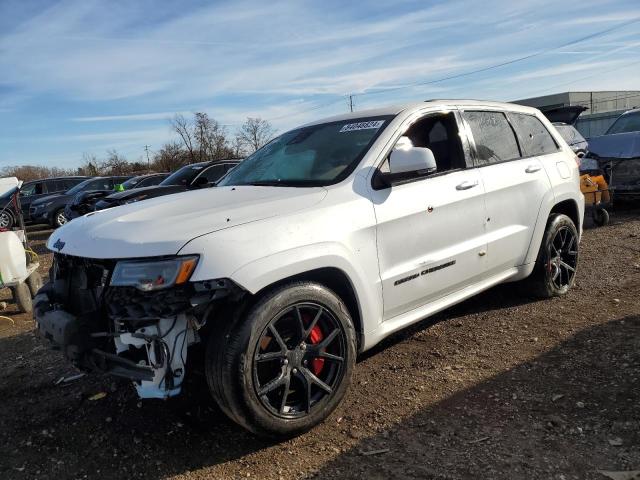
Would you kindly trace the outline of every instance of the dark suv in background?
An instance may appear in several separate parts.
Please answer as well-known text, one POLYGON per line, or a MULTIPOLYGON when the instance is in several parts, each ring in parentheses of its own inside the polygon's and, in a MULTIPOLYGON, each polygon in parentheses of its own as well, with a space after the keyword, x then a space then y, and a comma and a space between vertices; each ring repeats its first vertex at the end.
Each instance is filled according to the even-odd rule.
POLYGON ((228 159, 209 162, 204 162, 187 165, 177 170, 156 186, 138 188, 121 192, 114 193, 99 200, 95 203, 95 210, 100 210, 156 197, 182 192, 192 189, 203 188, 212 186, 230 170, 240 163, 241 159, 228 159))
POLYGON ((107 177, 94 177, 86 179, 60 194, 44 196, 32 202, 29 210, 31 222, 42 224, 46 223, 56 228, 67 222, 64 212, 67 203, 73 200, 76 194, 83 191, 102 190, 112 190, 118 184, 127 180, 131 176, 109 176, 107 177))
MULTIPOLYGON (((83 176, 69 176, 65 177, 50 178, 31 181, 24 183, 20 191, 20 199, 21 207, 25 222, 29 224, 30 218, 29 212, 32 202, 49 195, 63 193, 88 178, 83 176)), ((9 197, 4 198, 0 196, 0 227, 5 228, 11 228, 17 223, 17 213, 9 197)))
MULTIPOLYGON (((86 191, 76 194, 72 201, 68 202, 64 212, 65 218, 69 221, 95 210, 95 205, 97 201, 104 197, 114 193, 114 189, 109 190, 104 190, 86 191)), ((159 184, 171 174, 168 173, 151 173, 132 177, 121 184, 115 186, 116 192, 128 191, 133 189, 154 186, 159 184)))

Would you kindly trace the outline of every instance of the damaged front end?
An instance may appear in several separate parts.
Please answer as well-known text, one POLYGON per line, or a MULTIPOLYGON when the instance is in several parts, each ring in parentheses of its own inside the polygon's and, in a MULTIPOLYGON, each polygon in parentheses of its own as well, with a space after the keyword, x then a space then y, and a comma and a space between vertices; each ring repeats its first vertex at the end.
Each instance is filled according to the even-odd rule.
POLYGON ((640 199, 640 132, 632 132, 609 134, 589 139, 589 151, 586 157, 595 159, 603 171, 611 192, 619 198, 640 199))
POLYGON ((39 291, 34 301, 34 315, 40 334, 61 350, 67 359, 82 370, 104 372, 132 380, 140 398, 165 398, 179 394, 186 371, 188 347, 201 341, 199 333, 219 300, 239 298, 243 291, 232 282, 226 279, 197 282, 187 282, 197 262, 197 257, 178 257, 130 261, 100 260, 75 257, 58 253, 54 257, 49 283, 39 291))

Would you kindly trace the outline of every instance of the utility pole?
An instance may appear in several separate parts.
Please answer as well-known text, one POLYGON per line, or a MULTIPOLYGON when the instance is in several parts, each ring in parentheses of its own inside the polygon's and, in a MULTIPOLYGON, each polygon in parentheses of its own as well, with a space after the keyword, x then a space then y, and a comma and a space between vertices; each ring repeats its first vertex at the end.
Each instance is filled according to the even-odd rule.
POLYGON ((349 102, 350 112, 353 112, 353 95, 350 94, 349 97, 349 102))
POLYGON ((144 150, 145 150, 148 163, 148 171, 150 171, 150 164, 149 153, 149 149, 150 145, 146 145, 144 146, 144 150))

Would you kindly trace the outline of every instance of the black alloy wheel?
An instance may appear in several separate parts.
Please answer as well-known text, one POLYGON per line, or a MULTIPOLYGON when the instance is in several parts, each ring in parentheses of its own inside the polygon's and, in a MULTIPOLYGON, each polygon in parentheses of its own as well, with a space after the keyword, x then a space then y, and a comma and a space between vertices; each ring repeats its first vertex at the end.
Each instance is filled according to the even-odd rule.
POLYGON ((309 414, 313 408, 319 408, 325 398, 331 395, 342 378, 346 347, 346 335, 341 325, 327 309, 315 303, 298 303, 279 313, 263 331, 256 345, 253 364, 254 387, 258 396, 265 407, 275 415, 285 418, 299 417, 309 414))
POLYGON ((303 433, 326 419, 341 402, 348 388, 357 352, 355 331, 348 308, 336 294, 325 286, 311 281, 298 281, 268 289, 248 301, 248 306, 229 305, 227 310, 217 312, 209 334, 205 362, 205 372, 212 395, 225 414, 242 426, 259 435, 282 438, 288 438, 303 433))
POLYGON ((555 286, 559 289, 569 288, 573 283, 574 278, 577 266, 578 251, 577 250, 577 238, 573 231, 567 226, 562 226, 557 230, 551 243, 552 256, 548 263, 548 267, 551 271, 551 278, 555 286))
POLYGON ((574 283, 578 265, 579 249, 579 238, 576 226, 568 216, 554 213, 549 217, 539 250, 538 256, 532 274, 523 283, 524 293, 543 298, 549 298, 555 296, 561 296, 567 293, 574 283))

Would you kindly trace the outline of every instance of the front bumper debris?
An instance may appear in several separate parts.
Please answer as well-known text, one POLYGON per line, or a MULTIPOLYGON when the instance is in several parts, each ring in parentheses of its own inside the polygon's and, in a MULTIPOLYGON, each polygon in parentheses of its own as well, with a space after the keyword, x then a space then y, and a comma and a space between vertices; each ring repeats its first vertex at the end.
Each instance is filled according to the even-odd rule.
POLYGON ((89 371, 99 371, 130 379, 136 381, 151 381, 154 377, 154 370, 150 367, 119 356, 100 348, 105 342, 100 342, 104 337, 93 332, 90 326, 90 318, 80 317, 54 307, 49 299, 50 283, 40 290, 34 301, 34 314, 37 330, 41 337, 49 341, 54 349, 61 350, 66 359, 82 370, 89 371))
POLYGON ((61 351, 68 360, 81 370, 103 372, 132 380, 140 398, 165 398, 179 394, 185 376, 188 347, 200 341, 198 331, 212 312, 214 302, 230 295, 241 296, 242 292, 234 283, 223 279, 186 284, 158 291, 144 292, 131 287, 110 286, 110 280, 116 261, 87 259, 56 253, 50 282, 39 291, 34 301, 34 318, 40 335, 61 351))

